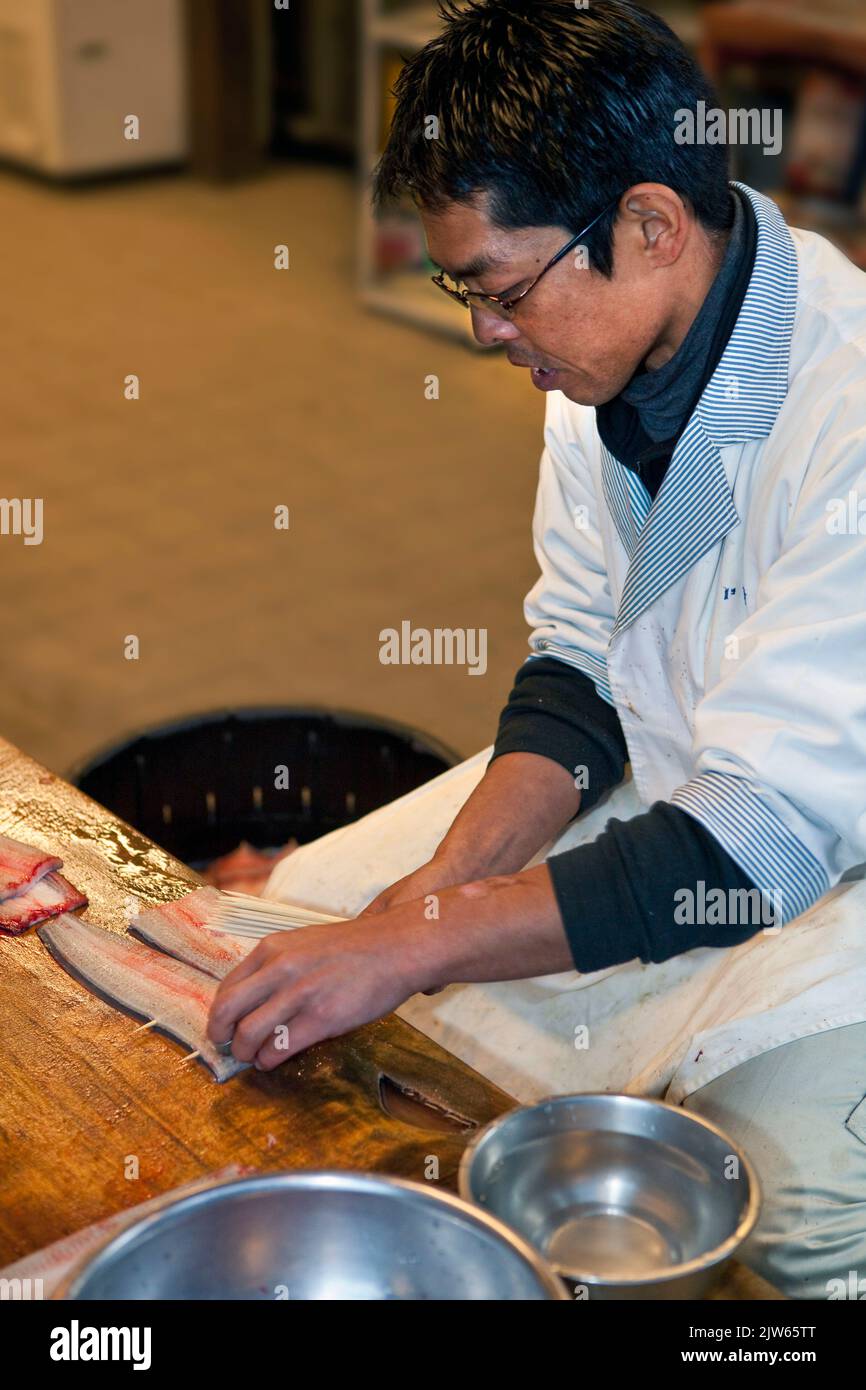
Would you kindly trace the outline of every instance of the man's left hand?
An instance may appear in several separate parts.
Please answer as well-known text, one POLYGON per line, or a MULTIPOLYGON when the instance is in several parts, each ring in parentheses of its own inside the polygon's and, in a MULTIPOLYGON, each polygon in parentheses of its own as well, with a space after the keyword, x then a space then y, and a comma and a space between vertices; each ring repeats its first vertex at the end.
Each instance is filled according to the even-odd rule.
POLYGON ((414 935, 394 920, 406 909, 381 914, 380 918, 321 925, 267 935, 221 983, 208 1022, 208 1037, 217 1044, 231 1040, 233 1056, 268 1071, 315 1043, 341 1034, 386 1015, 425 985, 413 947, 414 935))

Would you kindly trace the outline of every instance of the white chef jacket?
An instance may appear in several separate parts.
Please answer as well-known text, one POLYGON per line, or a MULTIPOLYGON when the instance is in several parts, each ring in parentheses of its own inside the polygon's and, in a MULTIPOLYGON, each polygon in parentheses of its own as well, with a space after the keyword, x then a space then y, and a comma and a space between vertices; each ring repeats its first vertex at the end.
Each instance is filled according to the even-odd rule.
MULTIPOLYGON (((683 1097, 750 1056, 825 1028, 866 1021, 866 883, 831 887, 866 861, 866 277, 817 234, 788 228, 775 203, 741 184, 759 223, 751 280, 728 345, 680 439, 656 498, 600 442, 593 410, 550 392, 533 533, 540 578, 525 600, 532 655, 554 656, 586 673, 619 714, 634 778, 548 846, 556 852, 596 835, 610 814, 632 815, 660 799, 670 801, 705 826, 774 904, 784 927, 726 951, 700 949, 659 965, 451 990, 431 1000, 412 1000, 401 1013, 523 1100, 551 1091, 608 1088, 683 1097), (594 1055, 580 1058, 572 1034, 592 1019, 594 1055)), ((276 868, 268 892, 338 911, 357 911, 374 893, 427 858, 484 769, 485 752, 408 797, 296 853, 276 868)))
POLYGON ((559 392, 549 395, 534 535, 541 576, 525 603, 533 650, 582 669, 618 711, 641 801, 670 800, 705 826, 789 920, 809 907, 847 869, 866 860, 866 277, 817 234, 789 230, 774 203, 739 184, 754 206, 759 232, 753 274, 730 341, 676 448, 654 503, 635 472, 622 466, 599 440, 593 409, 574 404, 559 392), (848 520, 850 493, 863 500, 862 531, 840 530, 840 503, 848 520))

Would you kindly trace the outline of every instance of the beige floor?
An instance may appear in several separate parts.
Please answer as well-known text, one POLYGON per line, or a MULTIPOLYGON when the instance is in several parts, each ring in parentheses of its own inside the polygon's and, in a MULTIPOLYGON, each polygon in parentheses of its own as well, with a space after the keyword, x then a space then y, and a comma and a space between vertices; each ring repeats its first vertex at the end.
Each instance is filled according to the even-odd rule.
POLYGON ((0 733, 58 770, 130 729, 200 709, 255 702, 322 703, 359 708, 413 723, 469 754, 492 738, 499 709, 527 646, 521 600, 535 573, 529 532, 544 401, 500 355, 486 355, 362 309, 354 293, 354 188, 347 173, 281 166, 256 182, 224 188, 170 176, 63 192, 5 171, 0 177, 0 214, 5 250, 0 388, 3 497, 43 497, 46 535, 42 546, 24 546, 20 537, 0 536, 0 631, 6 671, 0 687, 0 733), (490 665, 482 678, 455 667, 397 667, 380 665, 378 633, 407 619, 420 626, 488 628, 490 665), (126 374, 140 374, 141 401, 122 399, 126 374), (290 246, 291 270, 273 270, 273 246, 290 246), (274 531, 273 508, 290 507, 291 531, 274 531), (441 400, 424 400, 424 377, 440 376, 441 400), (140 660, 123 658, 128 633, 140 638, 140 660))

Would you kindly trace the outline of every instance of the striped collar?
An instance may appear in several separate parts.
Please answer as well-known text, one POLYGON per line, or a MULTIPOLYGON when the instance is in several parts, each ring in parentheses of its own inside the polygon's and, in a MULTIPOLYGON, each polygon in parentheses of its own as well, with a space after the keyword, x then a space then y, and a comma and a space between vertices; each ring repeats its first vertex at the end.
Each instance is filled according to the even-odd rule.
POLYGON ((797 261, 793 239, 778 208, 768 199, 740 183, 734 185, 751 201, 759 228, 753 273, 735 326, 720 360, 680 438, 656 498, 653 502, 640 479, 601 445, 603 490, 607 504, 630 559, 612 640, 739 522, 719 450, 721 446, 769 436, 787 392, 791 341, 797 297, 797 261))
POLYGON ((787 393, 791 343, 795 316, 798 282, 797 256, 792 236, 776 203, 739 182, 732 185, 750 200, 758 222, 758 242, 752 275, 734 330, 697 408, 708 435, 720 445, 769 436, 787 393))

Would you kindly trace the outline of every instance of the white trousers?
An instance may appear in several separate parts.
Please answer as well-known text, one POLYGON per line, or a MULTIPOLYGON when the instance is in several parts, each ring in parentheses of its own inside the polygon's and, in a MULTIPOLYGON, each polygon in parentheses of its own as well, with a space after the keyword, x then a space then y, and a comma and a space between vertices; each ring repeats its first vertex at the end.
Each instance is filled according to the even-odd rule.
POLYGON ((866 1300, 866 1023, 804 1037, 748 1060, 688 1097, 686 1106, 718 1125, 747 1152, 759 1175, 763 1196, 762 1210, 755 1231, 740 1254, 743 1261, 789 1297, 816 1300, 866 1300))

